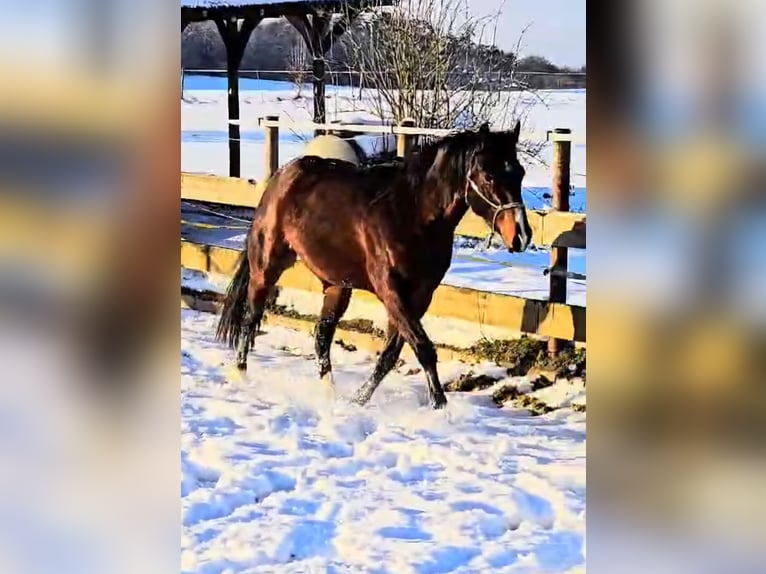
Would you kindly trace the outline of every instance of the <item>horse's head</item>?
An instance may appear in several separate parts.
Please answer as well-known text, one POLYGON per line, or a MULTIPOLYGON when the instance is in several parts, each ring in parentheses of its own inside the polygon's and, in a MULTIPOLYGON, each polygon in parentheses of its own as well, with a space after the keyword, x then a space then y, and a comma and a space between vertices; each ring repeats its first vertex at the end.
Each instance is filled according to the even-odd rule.
POLYGON ((487 124, 482 125, 478 133, 479 141, 466 169, 465 196, 466 202, 474 212, 485 220, 493 232, 499 232, 510 252, 524 252, 532 240, 532 231, 527 218, 521 191, 522 180, 526 171, 518 161, 516 148, 521 124, 517 122, 513 130, 501 132, 490 132, 487 124))

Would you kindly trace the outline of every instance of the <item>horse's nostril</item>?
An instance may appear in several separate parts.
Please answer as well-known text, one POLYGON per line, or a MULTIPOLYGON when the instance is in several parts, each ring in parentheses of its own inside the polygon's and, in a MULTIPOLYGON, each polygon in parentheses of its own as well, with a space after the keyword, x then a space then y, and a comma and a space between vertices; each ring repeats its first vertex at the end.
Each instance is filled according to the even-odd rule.
POLYGON ((522 246, 521 241, 518 235, 516 235, 512 240, 510 248, 511 253, 512 252, 519 252, 522 250, 522 246))

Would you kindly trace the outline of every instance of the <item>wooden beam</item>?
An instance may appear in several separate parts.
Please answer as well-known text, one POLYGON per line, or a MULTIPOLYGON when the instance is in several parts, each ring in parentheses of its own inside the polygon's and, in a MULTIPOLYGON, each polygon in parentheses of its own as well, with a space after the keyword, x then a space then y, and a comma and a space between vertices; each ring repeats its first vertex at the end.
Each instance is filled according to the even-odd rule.
POLYGON ((357 18, 361 11, 356 8, 348 8, 341 16, 334 21, 331 28, 322 40, 322 52, 325 53, 331 49, 335 40, 342 35, 357 18))
POLYGON ((299 14, 295 15, 286 15, 285 20, 292 25, 302 38, 309 51, 311 50, 312 37, 310 32, 311 26, 311 22, 307 14, 299 14))
MULTIPOLYGON (((325 84, 325 74, 326 70, 325 55, 332 45, 334 28, 332 26, 332 14, 322 10, 312 10, 309 14, 291 15, 285 16, 286 20, 299 32, 306 45, 312 60, 313 108, 313 121, 317 123, 324 123, 326 119, 325 84)), ((323 130, 315 130, 315 135, 321 134, 323 130)), ((344 31, 346 27, 341 27, 344 31)))
POLYGON ((181 173, 181 199, 209 202, 236 207, 256 208, 259 202, 263 192, 263 183, 239 178, 224 178, 216 176, 181 173))
MULTIPOLYGON (((237 178, 229 178, 217 176, 182 173, 181 186, 181 198, 185 199, 210 202, 228 206, 257 208, 265 186, 262 182, 255 183, 237 178)), ((573 248, 585 248, 585 214, 558 212, 553 211, 545 212, 529 210, 527 214, 533 233, 533 242, 537 245, 558 245, 573 248)), ((462 236, 484 238, 489 232, 489 227, 483 219, 469 211, 457 227, 457 234, 462 236)))
MULTIPOLYGON (((324 123, 326 119, 325 82, 325 73, 326 69, 324 56, 314 54, 312 60, 312 73, 313 95, 313 121, 320 123, 324 123)), ((324 133, 320 130, 316 130, 314 136, 324 133)))
POLYGON ((261 19, 247 18, 243 20, 233 16, 227 19, 221 18, 214 19, 223 40, 226 51, 227 61, 228 100, 229 134, 229 173, 231 177, 240 177, 240 127, 238 123, 232 123, 232 119, 238 121, 240 116, 239 103, 239 70, 244 52, 252 32, 259 23, 261 19))
MULTIPOLYGON (((554 141, 553 146, 553 211, 558 212, 569 212, 570 177, 571 149, 571 141, 554 141)), ((568 248, 559 246, 551 247, 551 255, 549 293, 549 300, 553 302, 565 302, 567 293, 567 278, 561 274, 568 272, 568 248)), ((548 342, 548 352, 551 357, 555 357, 563 347, 563 342, 556 338, 551 338, 548 342)), ((555 129, 556 134, 571 134, 571 130, 567 128, 555 129)))
MULTIPOLYGON (((509 330, 585 342, 585 308, 529 299, 444 285, 436 289, 429 311, 429 315, 498 327, 509 330)), ((236 250, 181 241, 181 265, 189 269, 219 274, 230 277, 235 270, 240 252, 236 250)), ((323 290, 321 283, 302 263, 298 263, 283 274, 277 285, 284 287, 322 294, 323 290)), ((355 290, 353 296, 354 300, 380 305, 378 299, 371 293, 355 290)))

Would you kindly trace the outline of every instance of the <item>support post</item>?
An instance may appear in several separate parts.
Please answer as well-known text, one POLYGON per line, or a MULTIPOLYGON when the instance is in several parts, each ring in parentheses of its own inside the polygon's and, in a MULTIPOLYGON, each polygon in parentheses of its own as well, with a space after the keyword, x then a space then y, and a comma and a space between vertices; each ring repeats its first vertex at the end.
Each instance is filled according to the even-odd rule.
MULTIPOLYGON (((331 15, 320 9, 319 11, 312 10, 309 14, 297 15, 286 15, 286 19, 299 33, 304 40, 312 59, 313 109, 314 110, 313 119, 314 123, 326 123, 325 76, 326 69, 325 54, 329 52, 335 39, 345 32, 349 25, 358 15, 360 11, 356 9, 352 9, 333 22, 331 15)), ((323 130, 315 130, 314 136, 320 135, 323 130)))
MULTIPOLYGON (((314 111, 313 122, 322 124, 326 123, 325 77, 325 61, 322 54, 313 53, 312 75, 313 81, 313 109, 314 111)), ((322 130, 315 130, 315 136, 321 134, 322 130)))
MULTIPOLYGON (((553 172, 552 191, 552 209, 558 211, 569 211, 571 148, 571 141, 560 141, 554 140, 552 168, 553 172)), ((565 303, 567 291, 568 251, 567 247, 551 247, 549 301, 553 303, 565 303)), ((551 337, 548 341, 548 352, 551 357, 555 357, 566 343, 565 341, 551 337)), ((557 128, 552 133, 566 135, 571 134, 571 130, 567 128, 557 128)))
POLYGON ((226 49, 227 61, 228 107, 229 123, 228 127, 229 143, 229 176, 234 177, 240 177, 240 127, 238 123, 240 118, 239 99, 239 69, 246 46, 252 32, 260 20, 247 19, 241 20, 233 16, 227 19, 215 19, 216 24, 221 35, 226 49))
MULTIPOLYGON (((278 126, 267 126, 265 133, 265 146, 266 150, 264 183, 275 173, 279 166, 278 150, 279 132, 278 126)), ((266 116, 266 121, 279 121, 279 116, 266 116)))
MULTIPOLYGON (((403 158, 407 157, 411 149, 414 136, 410 134, 405 134, 401 133, 397 135, 397 156, 403 158)), ((411 119, 403 119, 400 125, 402 127, 415 127, 415 121, 411 119)))

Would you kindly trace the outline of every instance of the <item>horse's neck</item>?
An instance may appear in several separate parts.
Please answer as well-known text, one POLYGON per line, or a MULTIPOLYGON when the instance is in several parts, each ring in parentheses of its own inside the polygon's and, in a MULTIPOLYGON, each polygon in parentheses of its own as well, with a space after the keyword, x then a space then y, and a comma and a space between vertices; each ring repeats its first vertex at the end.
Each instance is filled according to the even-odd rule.
POLYGON ((425 227, 432 227, 434 223, 444 233, 454 234, 457 226, 467 211, 468 206, 461 197, 458 189, 447 194, 439 188, 440 182, 436 181, 425 181, 424 192, 422 196, 418 211, 420 218, 420 224, 425 227))

